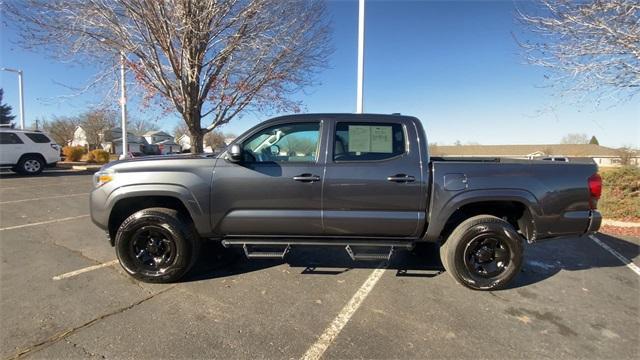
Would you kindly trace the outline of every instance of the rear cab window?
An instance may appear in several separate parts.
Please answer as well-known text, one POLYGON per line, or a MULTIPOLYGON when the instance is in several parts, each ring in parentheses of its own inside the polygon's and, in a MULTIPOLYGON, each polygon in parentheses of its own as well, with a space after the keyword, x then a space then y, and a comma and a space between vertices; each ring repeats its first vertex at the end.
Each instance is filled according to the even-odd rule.
POLYGON ((15 133, 5 132, 0 132, 0 144, 22 144, 23 142, 15 133))
POLYGON ((391 159, 406 153, 406 143, 405 132, 402 124, 396 123, 378 123, 356 122, 337 122, 334 137, 333 160, 337 162, 350 161, 377 161, 391 159))
POLYGON ((52 141, 45 135, 41 133, 25 133, 26 136, 31 140, 36 143, 48 143, 52 141))

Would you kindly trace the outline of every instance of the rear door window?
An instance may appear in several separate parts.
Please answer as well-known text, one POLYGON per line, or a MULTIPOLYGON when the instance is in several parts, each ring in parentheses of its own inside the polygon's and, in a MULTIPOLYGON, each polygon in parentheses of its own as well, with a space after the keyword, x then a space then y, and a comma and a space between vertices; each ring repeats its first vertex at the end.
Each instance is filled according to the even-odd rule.
POLYGON ((402 125, 395 123, 361 123, 337 122, 334 140, 334 161, 376 161, 389 159, 404 154, 406 151, 405 133, 402 125))
POLYGON ((45 135, 41 133, 25 133, 26 136, 34 142, 37 143, 48 143, 52 141, 45 135))
POLYGON ((14 133, 2 132, 0 132, 0 144, 21 144, 23 143, 21 139, 14 133))

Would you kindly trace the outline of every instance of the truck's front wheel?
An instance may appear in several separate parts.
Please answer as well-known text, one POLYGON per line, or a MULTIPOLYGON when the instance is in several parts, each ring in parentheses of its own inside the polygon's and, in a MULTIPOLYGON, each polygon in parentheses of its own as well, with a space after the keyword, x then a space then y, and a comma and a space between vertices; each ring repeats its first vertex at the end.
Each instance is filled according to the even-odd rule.
POLYGON ((121 265, 127 273, 137 279, 145 282, 166 283, 176 281, 188 272, 195 262, 199 245, 199 238, 191 221, 180 214, 176 210, 164 208, 148 208, 137 212, 128 217, 120 226, 117 232, 115 240, 116 253, 121 265))
POLYGON ((468 219, 461 223, 451 234, 440 250, 441 259, 446 271, 460 284, 475 290, 495 290, 505 287, 518 273, 522 267, 523 249, 522 240, 511 224, 497 217, 486 215, 480 215, 468 219))

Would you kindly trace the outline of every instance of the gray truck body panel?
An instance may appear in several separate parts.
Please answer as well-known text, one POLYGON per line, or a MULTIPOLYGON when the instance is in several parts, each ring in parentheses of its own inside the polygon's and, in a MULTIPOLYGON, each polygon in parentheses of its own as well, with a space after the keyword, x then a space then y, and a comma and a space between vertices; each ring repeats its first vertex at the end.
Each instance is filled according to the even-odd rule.
POLYGON ((112 210, 120 200, 135 197, 166 196, 178 199, 189 212, 200 235, 207 238, 322 238, 326 240, 347 238, 370 239, 396 239, 416 241, 437 241, 453 215, 468 205, 480 202, 511 202, 522 204, 527 211, 525 236, 532 240, 583 234, 597 230, 601 219, 598 212, 590 209, 587 178, 598 171, 595 163, 571 163, 528 160, 462 161, 429 159, 426 135, 419 120, 413 117, 394 115, 352 114, 308 114, 278 117, 257 125, 235 140, 238 145, 258 131, 274 125, 302 122, 319 122, 321 135, 316 162, 283 163, 275 162, 234 163, 228 160, 225 152, 217 156, 182 155, 143 158, 112 163, 102 168, 115 170, 114 180, 94 190, 91 195, 91 215, 95 224, 107 230, 112 210), (337 122, 397 123, 402 125, 406 139, 406 152, 393 158, 379 161, 333 161, 334 137, 337 122), (303 182, 291 180, 302 173, 318 176, 319 181, 303 182), (410 175, 416 180, 410 182, 394 182, 387 179, 397 175, 410 175))

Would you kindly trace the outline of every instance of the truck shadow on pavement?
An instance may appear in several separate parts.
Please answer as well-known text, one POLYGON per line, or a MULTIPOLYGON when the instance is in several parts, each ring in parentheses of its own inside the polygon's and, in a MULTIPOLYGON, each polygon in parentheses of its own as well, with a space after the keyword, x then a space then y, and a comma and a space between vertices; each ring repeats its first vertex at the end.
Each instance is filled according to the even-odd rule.
MULTIPOLYGON (((230 276, 257 271, 285 264, 305 275, 314 275, 335 276, 356 269, 376 269, 385 263, 381 261, 353 261, 347 254, 343 247, 317 247, 311 246, 293 247, 284 259, 258 259, 248 260, 240 248, 225 249, 215 243, 208 243, 203 246, 199 260, 192 270, 183 281, 188 282, 230 276)), ((387 269, 396 271, 396 276, 415 277, 433 277, 441 274, 444 270, 439 259, 437 244, 421 244, 412 251, 400 250, 395 253, 386 265, 387 269)))
MULTIPOLYGON (((304 275, 334 276, 356 269, 375 269, 381 265, 381 261, 353 261, 341 247, 306 247, 292 248, 290 253, 282 260, 261 259, 247 260, 240 248, 225 249, 214 243, 207 243, 203 247, 199 261, 187 277, 182 280, 188 282, 224 277, 259 271, 284 264, 304 275)), ((531 245, 526 245, 524 262, 521 272, 506 289, 513 289, 541 282, 553 276, 562 270, 569 271, 587 270, 594 268, 624 267, 626 265, 587 237, 576 238, 562 240, 552 240, 531 245)), ((438 246, 434 244, 421 244, 412 251, 397 251, 388 263, 386 269, 395 271, 395 277, 418 277, 431 278, 445 273, 439 258, 438 246)), ((598 238, 627 258, 633 260, 640 254, 640 245, 630 241, 604 234, 597 234, 598 238)))

